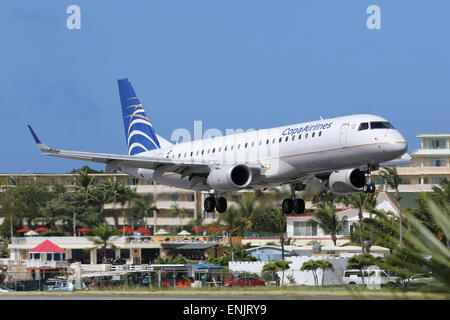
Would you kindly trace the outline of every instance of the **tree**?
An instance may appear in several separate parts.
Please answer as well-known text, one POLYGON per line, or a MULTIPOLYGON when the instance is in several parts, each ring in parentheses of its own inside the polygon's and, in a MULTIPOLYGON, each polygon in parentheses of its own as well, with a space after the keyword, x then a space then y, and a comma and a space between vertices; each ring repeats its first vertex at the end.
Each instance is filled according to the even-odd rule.
POLYGON ((93 242, 95 248, 101 247, 101 249, 103 252, 103 258, 107 257, 106 256, 106 249, 109 247, 113 249, 116 249, 115 245, 112 242, 112 237, 121 235, 117 229, 109 225, 103 224, 93 228, 93 233, 94 237, 88 236, 88 239, 93 242))
POLYGON ((172 204, 169 210, 169 215, 176 217, 178 217, 180 220, 180 231, 183 230, 183 221, 181 221, 187 217, 187 214, 185 210, 186 209, 183 209, 179 208, 178 204, 174 203, 176 204, 172 204))
POLYGON ((280 209, 272 209, 265 213, 265 216, 267 224, 269 224, 274 228, 275 232, 279 234, 280 241, 282 254, 282 258, 283 262, 285 259, 284 246, 285 242, 286 222, 287 221, 286 214, 280 209))
POLYGON ((219 227, 214 233, 217 234, 221 234, 219 233, 224 232, 228 235, 229 239, 229 245, 231 253, 232 251, 232 237, 239 228, 239 224, 241 220, 240 217, 239 213, 235 208, 231 207, 229 207, 226 211, 219 216, 219 222, 224 223, 224 224, 219 227))
POLYGON ((95 178, 95 175, 90 176, 89 174, 89 170, 85 168, 76 171, 77 175, 74 178, 75 187, 79 190, 81 190, 85 195, 86 202, 88 199, 90 189, 93 187, 93 182, 95 178))
POLYGON ((144 217, 148 217, 151 212, 154 216, 154 220, 153 235, 156 231, 157 221, 157 214, 158 210, 154 203, 153 196, 151 195, 143 195, 141 196, 136 196, 132 201, 132 209, 137 213, 143 216, 144 217))
POLYGON ((345 215, 340 221, 337 217, 334 211, 334 207, 328 204, 325 207, 316 211, 312 219, 311 223, 318 225, 326 234, 330 234, 332 239, 335 246, 337 245, 337 237, 336 235, 344 229, 346 221, 347 221, 347 217, 345 215))
POLYGON ((353 194, 349 195, 346 199, 346 202, 352 205, 357 209, 358 209, 358 219, 360 244, 362 249, 362 253, 364 254, 366 250, 365 250, 363 230, 362 228, 363 224, 362 222, 363 220, 363 210, 365 209, 367 201, 371 194, 367 193, 355 193, 357 194, 353 194))
POLYGON ((262 272, 263 278, 267 280, 269 279, 273 279, 273 275, 275 275, 278 283, 279 278, 276 274, 277 271, 282 271, 282 276, 281 285, 285 284, 284 283, 284 273, 286 269, 289 269, 289 264, 293 263, 292 262, 292 261, 279 260, 271 260, 266 263, 263 267, 262 272))
POLYGON ((375 265, 380 266, 384 265, 381 257, 374 257, 373 255, 366 253, 358 255, 356 255, 352 256, 348 261, 346 268, 347 269, 360 269, 363 280, 363 284, 364 282, 364 274, 363 269, 370 266, 375 265))
POLYGON ((252 231, 254 224, 255 217, 256 211, 256 203, 255 196, 245 195, 237 202, 238 206, 238 210, 240 217, 240 228, 242 228, 244 232, 252 231))
POLYGON ((330 206, 334 208, 335 207, 335 203, 342 202, 345 198, 346 197, 337 194, 329 190, 325 191, 323 191, 313 196, 312 201, 313 206, 317 207, 318 208, 324 208, 330 206))
POLYGON ((323 274, 322 278, 321 285, 323 285, 325 271, 328 270, 334 270, 334 268, 332 264, 328 261, 324 260, 309 260, 305 262, 304 262, 300 270, 303 271, 312 271, 316 287, 318 284, 318 279, 317 272, 318 268, 323 270, 323 274))
POLYGON ((400 249, 402 246, 402 228, 403 230, 402 223, 402 214, 400 200, 401 200, 401 196, 399 192, 400 178, 397 172, 397 170, 396 166, 392 167, 387 167, 383 168, 380 172, 381 177, 384 179, 386 184, 391 188, 395 190, 395 197, 399 207, 399 218, 400 228, 399 237, 399 241, 400 249))
MULTIPOLYGON (((431 273, 434 278, 438 280, 438 284, 441 284, 446 291, 450 291, 450 249, 441 242, 437 235, 431 232, 422 222, 409 212, 405 212, 405 222, 404 235, 405 241, 403 247, 399 247, 394 254, 389 255, 386 259, 387 263, 405 268, 416 273, 431 273)), ((449 220, 450 205, 446 203, 442 204, 432 199, 427 199, 426 202, 431 217, 436 225, 440 228, 447 239, 450 239, 450 218, 449 220)))

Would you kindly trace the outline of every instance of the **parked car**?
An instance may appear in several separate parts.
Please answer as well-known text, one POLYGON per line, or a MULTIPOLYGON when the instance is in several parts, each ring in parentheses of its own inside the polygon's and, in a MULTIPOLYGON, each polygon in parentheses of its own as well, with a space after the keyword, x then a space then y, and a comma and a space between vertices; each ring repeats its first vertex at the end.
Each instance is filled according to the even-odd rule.
POLYGON ((388 270, 367 270, 351 269, 347 269, 343 271, 342 282, 343 284, 352 285, 359 285, 378 284, 381 286, 394 286, 399 285, 401 281, 400 277, 391 276, 388 270))
POLYGON ((416 274, 405 280, 404 285, 409 287, 413 286, 432 285, 436 282, 436 279, 431 276, 427 274, 416 274))
POLYGON ((259 279, 255 277, 241 277, 236 280, 233 281, 229 281, 224 284, 225 287, 231 287, 235 286, 246 287, 261 286, 265 286, 265 281, 259 279))
POLYGON ((112 289, 114 288, 114 284, 113 281, 109 280, 101 280, 103 281, 98 281, 90 284, 89 287, 90 289, 94 288, 99 289, 112 289))
POLYGON ((4 293, 8 292, 12 292, 16 290, 14 290, 6 287, 7 286, 1 285, 0 286, 0 292, 4 293))
POLYGON ((49 291, 72 291, 74 290, 74 286, 72 283, 72 282, 65 280, 61 280, 57 279, 55 280, 51 279, 46 281, 46 290, 49 291))

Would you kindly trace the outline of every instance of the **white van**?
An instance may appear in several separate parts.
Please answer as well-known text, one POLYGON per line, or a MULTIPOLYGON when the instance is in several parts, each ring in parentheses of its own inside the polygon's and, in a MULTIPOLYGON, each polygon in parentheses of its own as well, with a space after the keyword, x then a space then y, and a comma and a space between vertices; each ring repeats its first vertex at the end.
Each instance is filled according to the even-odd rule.
POLYGON ((368 270, 364 270, 354 269, 346 269, 343 273, 342 279, 342 283, 348 285, 363 285, 376 284, 382 286, 395 286, 400 284, 401 279, 398 277, 391 276, 388 270, 376 270, 372 269, 368 270))

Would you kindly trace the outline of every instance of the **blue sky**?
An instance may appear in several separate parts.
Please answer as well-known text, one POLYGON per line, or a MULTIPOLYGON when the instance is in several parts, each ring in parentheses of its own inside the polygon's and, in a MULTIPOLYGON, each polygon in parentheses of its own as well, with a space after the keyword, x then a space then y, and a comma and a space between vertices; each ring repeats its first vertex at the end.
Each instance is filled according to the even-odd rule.
MULTIPOLYGON (((30 123, 44 142, 51 146, 67 149, 98 152, 125 153, 125 140, 116 79, 129 77, 157 132, 169 139, 174 128, 185 128, 193 132, 193 120, 203 120, 203 129, 217 128, 223 131, 228 128, 264 128, 354 113, 374 113, 388 118, 404 135, 409 143, 409 152, 419 147, 418 133, 441 133, 450 131, 450 41, 450 0, 347 1, 203 0, 114 1, 70 0, 2 0, 0 4, 0 34, 2 42, 0 53, 0 133, 1 145, 0 172, 11 173, 38 172, 66 172, 82 166, 83 162, 41 156, 25 125, 30 123), (66 7, 76 3, 81 9, 81 30, 68 30, 66 26, 66 7), (369 30, 366 26, 366 8, 373 3, 381 7, 381 30, 369 30)), ((99 170, 103 166, 91 165, 99 170)))

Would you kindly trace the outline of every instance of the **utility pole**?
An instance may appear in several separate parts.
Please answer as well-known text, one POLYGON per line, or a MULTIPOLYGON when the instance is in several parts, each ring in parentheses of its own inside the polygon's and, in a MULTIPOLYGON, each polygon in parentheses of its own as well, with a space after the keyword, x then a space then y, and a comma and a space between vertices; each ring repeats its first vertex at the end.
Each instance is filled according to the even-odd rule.
POLYGON ((73 215, 73 235, 76 236, 76 212, 74 212, 73 215))

